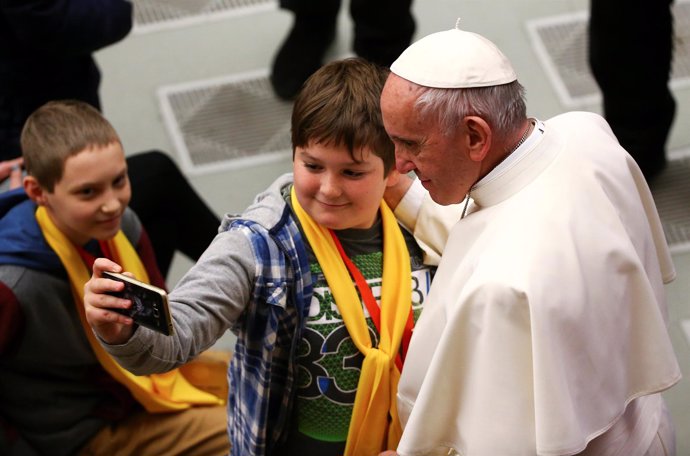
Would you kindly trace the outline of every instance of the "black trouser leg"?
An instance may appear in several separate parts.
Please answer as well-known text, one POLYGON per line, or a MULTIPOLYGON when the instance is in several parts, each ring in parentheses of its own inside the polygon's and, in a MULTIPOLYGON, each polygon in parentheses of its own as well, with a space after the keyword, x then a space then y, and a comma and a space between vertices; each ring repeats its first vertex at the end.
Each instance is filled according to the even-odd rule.
POLYGON ((279 49, 274 59, 271 71, 271 83, 276 94, 284 99, 292 99, 299 91, 305 80, 321 67, 325 53, 335 37, 336 25, 341 0, 282 0, 280 6, 294 12, 294 22, 291 30, 279 49))
POLYGON ((361 57, 381 65, 387 67, 405 50, 410 43, 415 31, 415 21, 412 15, 411 8, 412 0, 351 0, 350 11, 355 26, 353 47, 356 54, 361 57))
POLYGON ((216 234, 220 223, 219 219, 211 210, 191 186, 185 177, 167 154, 157 151, 149 151, 127 157, 132 194, 130 206, 138 215, 150 238, 161 273, 166 277, 175 251, 178 250, 192 260, 196 260, 204 251, 216 234))
POLYGON ((591 14, 589 28, 589 58, 592 71, 603 95, 604 114, 621 144, 637 161, 646 177, 650 178, 665 167, 666 142, 675 116, 675 101, 669 88, 673 42, 673 29, 671 9, 672 0, 591 0, 591 14))

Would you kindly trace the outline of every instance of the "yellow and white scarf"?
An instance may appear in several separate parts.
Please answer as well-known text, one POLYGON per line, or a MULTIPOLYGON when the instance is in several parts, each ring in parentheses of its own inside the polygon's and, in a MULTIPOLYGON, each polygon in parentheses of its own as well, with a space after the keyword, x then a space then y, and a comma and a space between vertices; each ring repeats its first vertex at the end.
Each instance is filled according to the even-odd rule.
POLYGON ((380 341, 378 349, 372 346, 361 302, 347 269, 328 230, 315 222, 304 210, 297 200, 293 186, 291 197, 292 205, 332 292, 337 306, 352 340, 364 357, 346 444, 345 456, 375 455, 384 450, 396 448, 402 432, 397 411, 396 396, 400 372, 394 362, 400 348, 402 336, 411 308, 411 274, 409 253, 399 226, 392 212, 383 200, 380 206, 384 235, 380 341))

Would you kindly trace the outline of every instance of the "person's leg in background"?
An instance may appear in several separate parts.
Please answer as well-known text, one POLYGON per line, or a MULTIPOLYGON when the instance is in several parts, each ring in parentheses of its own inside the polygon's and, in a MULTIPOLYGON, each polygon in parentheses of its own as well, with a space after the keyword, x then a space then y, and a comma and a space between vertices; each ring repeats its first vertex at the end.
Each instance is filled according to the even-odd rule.
POLYGON ((21 149, 19 140, 24 121, 26 120, 26 116, 20 116, 13 107, 11 98, 0 94, 0 161, 4 161, 16 158, 21 156, 21 149))
POLYGON ((340 7, 341 0, 281 0, 280 4, 281 8, 291 11, 294 15, 293 27, 279 49, 274 59, 271 70, 270 80, 275 93, 281 98, 289 100, 295 97, 308 77, 321 67, 325 53, 335 37, 337 19, 340 7))
POLYGON ((410 44, 415 31, 416 24, 411 11, 412 0, 351 0, 350 11, 354 24, 354 38, 353 49, 357 55, 385 67, 389 67, 410 44))
MULTIPOLYGON (((294 24, 288 36, 282 44, 273 61, 270 79, 275 93, 281 98, 288 100, 294 98, 307 78, 323 65, 323 57, 335 37, 337 21, 341 0, 281 0, 280 6, 294 13, 294 24)), ((356 55, 384 66, 388 67, 410 43, 415 30, 415 23, 411 11, 412 0, 351 0, 350 11, 355 26, 353 49, 356 55)))
POLYGON ((227 414, 225 406, 210 406, 206 407, 193 407, 187 410, 170 413, 152 414, 141 411, 121 421, 105 427, 92 438, 79 452, 79 456, 144 455, 167 455, 220 456, 229 454, 230 448, 227 432, 227 414))
POLYGON ((675 101, 668 85, 670 77, 673 48, 673 20, 671 10, 672 0, 641 0, 637 1, 613 0, 591 0, 589 31, 589 61, 594 76, 602 92, 604 115, 621 144, 635 159, 648 180, 658 174, 666 165, 666 144, 675 114, 675 101))
POLYGON ((130 207, 137 213, 151 240, 162 275, 167 276, 175 251, 178 250, 192 260, 196 260, 205 250, 217 233, 220 223, 219 219, 191 186, 172 159, 165 153, 158 151, 149 151, 131 155, 127 157, 132 193, 130 207))

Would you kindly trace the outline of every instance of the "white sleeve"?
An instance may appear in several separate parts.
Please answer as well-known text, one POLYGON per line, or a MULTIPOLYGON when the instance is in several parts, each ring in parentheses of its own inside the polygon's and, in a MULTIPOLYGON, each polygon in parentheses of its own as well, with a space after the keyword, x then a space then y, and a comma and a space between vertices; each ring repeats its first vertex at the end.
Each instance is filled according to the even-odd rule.
POLYGON ((443 206, 434 202, 419 180, 416 178, 394 211, 396 217, 404 227, 413 234, 417 242, 424 251, 426 264, 435 265, 439 263, 442 252, 451 229, 461 218, 464 202, 447 206, 443 206))

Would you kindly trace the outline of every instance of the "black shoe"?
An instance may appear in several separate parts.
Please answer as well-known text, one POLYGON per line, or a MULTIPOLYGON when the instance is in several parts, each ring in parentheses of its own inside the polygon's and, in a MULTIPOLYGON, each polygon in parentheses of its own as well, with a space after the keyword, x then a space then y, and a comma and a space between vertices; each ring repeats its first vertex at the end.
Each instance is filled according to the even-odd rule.
POLYGON ((279 50, 274 60, 270 77, 270 81, 276 94, 281 98, 287 100, 292 100, 298 93, 305 81, 322 66, 324 56, 335 36, 335 22, 326 25, 317 20, 296 20, 292 29, 279 50))
POLYGON ((649 157, 644 160, 639 160, 638 165, 640 168, 648 183, 660 174, 666 169, 668 163, 663 152, 663 151, 651 159, 649 157))

